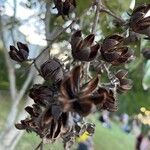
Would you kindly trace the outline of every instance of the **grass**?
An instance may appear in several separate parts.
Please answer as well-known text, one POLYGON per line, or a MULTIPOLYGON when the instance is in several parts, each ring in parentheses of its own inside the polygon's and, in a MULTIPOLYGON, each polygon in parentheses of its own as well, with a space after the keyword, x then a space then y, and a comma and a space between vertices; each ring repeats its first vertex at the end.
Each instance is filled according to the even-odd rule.
MULTIPOLYGON (((135 140, 134 136, 130 134, 127 134, 121 131, 120 127, 115 123, 112 123, 112 128, 110 129, 104 128, 101 124, 96 118, 97 117, 91 117, 90 119, 96 124, 96 128, 94 136, 94 150, 134 150, 135 140)), ((32 150, 36 148, 36 147, 40 142, 40 140, 38 136, 35 136, 37 135, 33 133, 29 134, 25 132, 25 133, 19 142, 15 150, 32 150)), ((0 130, 1 130, 3 126, 6 119, 7 114, 10 108, 10 102, 7 97, 9 96, 2 96, 4 97, 0 97, 0 111, 1 109, 0 118, 0 130)), ((44 150, 63 150, 63 147, 61 141, 58 141, 58 142, 52 145, 46 145, 44 148, 44 150)))

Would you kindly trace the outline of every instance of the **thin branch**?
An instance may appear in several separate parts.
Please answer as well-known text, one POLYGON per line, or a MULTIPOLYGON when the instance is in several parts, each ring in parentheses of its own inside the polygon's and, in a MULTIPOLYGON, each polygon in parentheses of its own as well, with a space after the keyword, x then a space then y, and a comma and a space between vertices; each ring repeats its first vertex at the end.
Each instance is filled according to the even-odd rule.
POLYGON ((125 20, 119 16, 118 16, 113 12, 104 6, 98 11, 103 12, 104 12, 113 17, 120 23, 124 25, 125 24, 126 24, 125 20))
POLYGON ((96 12, 95 11, 94 22, 92 27, 92 31, 90 31, 94 34, 96 31, 97 26, 99 19, 99 15, 100 11, 99 10, 101 6, 100 7, 101 1, 102 0, 95 0, 96 12))
POLYGON ((42 53, 49 49, 54 42, 56 41, 59 36, 63 33, 77 21, 77 19, 75 20, 73 20, 66 28, 62 28, 58 30, 57 31, 55 34, 56 35, 52 37, 51 35, 51 37, 53 38, 49 39, 49 43, 47 47, 42 50, 39 54, 33 61, 31 64, 31 65, 35 63, 38 58, 42 55, 42 53))
POLYGON ((123 25, 127 24, 126 23, 126 21, 120 16, 119 16, 106 7, 103 3, 102 5, 102 1, 100 0, 101 1, 100 5, 102 6, 99 7, 99 11, 102 12, 106 13, 114 18, 120 23, 123 25))
POLYGON ((13 125, 16 119, 17 114, 18 110, 18 107, 19 103, 23 97, 33 78, 34 77, 35 69, 34 71, 32 67, 25 81, 24 82, 22 87, 20 91, 12 105, 10 112, 7 118, 6 124, 6 128, 8 128, 13 125))
POLYGON ((4 34, 4 27, 2 19, 2 17, 0 14, 0 36, 3 44, 4 52, 5 59, 8 73, 9 79, 9 84, 10 82, 9 88, 10 86, 10 92, 12 100, 12 101, 16 101, 15 100, 17 94, 16 83, 15 70, 9 57, 8 53, 5 39, 4 34))

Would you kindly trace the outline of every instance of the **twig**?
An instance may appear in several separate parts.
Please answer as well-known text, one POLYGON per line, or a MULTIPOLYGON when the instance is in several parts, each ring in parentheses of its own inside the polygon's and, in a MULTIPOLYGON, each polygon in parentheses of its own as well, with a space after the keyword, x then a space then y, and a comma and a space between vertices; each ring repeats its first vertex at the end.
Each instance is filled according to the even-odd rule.
POLYGON ((102 3, 101 1, 99 9, 100 12, 104 12, 113 17, 120 23, 123 25, 126 24, 126 21, 121 17, 117 15, 109 9, 103 4, 102 3))
POLYGON ((34 62, 36 58, 37 60, 45 50, 46 51, 52 44, 52 43, 56 41, 58 37, 70 27, 77 21, 77 20, 78 19, 74 20, 70 23, 71 24, 67 26, 67 27, 62 29, 56 33, 55 32, 55 37, 54 37, 51 39, 49 39, 49 45, 40 52, 40 53, 34 60, 34 62))
MULTIPOLYGON (((101 0, 95 0, 96 11, 95 12, 94 21, 91 32, 94 34, 95 34, 97 26, 99 19, 99 15, 100 11, 99 10, 101 6, 101 0)), ((87 77, 86 75, 86 81, 88 78, 92 78, 89 72, 90 64, 90 62, 87 62, 86 65, 86 73, 87 77)))
POLYGON ((94 22, 92 27, 92 31, 90 31, 94 34, 96 31, 97 23, 98 25, 99 15, 100 11, 99 10, 101 6, 100 7, 101 1, 102 0, 95 0, 96 12, 95 11, 94 22))
POLYGON ((39 150, 37 149, 42 150, 43 150, 43 141, 41 142, 40 143, 34 150, 39 150))
POLYGON ((58 32, 57 30, 57 33, 54 35, 56 36, 51 39, 49 39, 49 43, 48 46, 43 49, 38 55, 34 60, 33 58, 33 62, 30 64, 29 68, 34 64, 36 68, 36 62, 37 60, 43 53, 44 52, 50 48, 52 44, 56 41, 58 37, 70 27, 78 20, 76 19, 77 20, 73 20, 67 27, 62 29, 58 32))
POLYGON ((104 6, 98 11, 104 12, 115 18, 117 21, 123 25, 126 24, 125 20, 123 19, 119 16, 118 16, 110 10, 108 9, 104 6))

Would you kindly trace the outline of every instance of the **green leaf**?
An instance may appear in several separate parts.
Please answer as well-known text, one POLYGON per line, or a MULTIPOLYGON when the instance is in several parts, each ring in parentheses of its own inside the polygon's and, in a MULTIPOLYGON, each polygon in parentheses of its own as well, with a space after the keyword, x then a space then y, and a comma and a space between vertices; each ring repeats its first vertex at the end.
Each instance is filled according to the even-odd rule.
POLYGON ((148 90, 146 89, 150 88, 150 60, 148 60, 146 65, 145 68, 145 72, 142 83, 144 90, 148 90))

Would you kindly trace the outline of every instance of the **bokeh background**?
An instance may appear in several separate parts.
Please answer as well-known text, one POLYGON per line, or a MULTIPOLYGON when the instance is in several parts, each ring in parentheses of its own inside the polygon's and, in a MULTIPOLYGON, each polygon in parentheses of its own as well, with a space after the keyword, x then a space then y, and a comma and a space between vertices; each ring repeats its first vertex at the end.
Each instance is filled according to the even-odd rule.
MULTIPOLYGON (((32 83, 41 82, 42 79, 40 78, 32 67, 28 68, 29 64, 25 62, 22 66, 14 61, 10 60, 8 53, 10 45, 15 45, 17 41, 23 42, 28 44, 30 49, 30 59, 34 58, 49 42, 52 36, 55 36, 57 30, 67 26, 71 21, 65 21, 60 17, 56 17, 57 11, 53 9, 54 5, 51 0, 0 0, 0 150, 32 150, 39 144, 40 140, 36 134, 32 133, 29 134, 25 132, 15 129, 14 125, 17 121, 26 117, 26 114, 23 108, 32 102, 27 95, 32 83)), ((131 44, 129 48, 134 49, 136 59, 129 64, 124 66, 129 71, 129 76, 133 81, 133 88, 129 92, 119 96, 119 110, 115 113, 110 114, 106 111, 97 113, 93 116, 89 116, 89 120, 96 124, 96 131, 93 137, 94 141, 94 150, 134 150, 135 148, 137 138, 141 132, 145 138, 148 138, 148 134, 150 123, 150 60, 146 60, 141 53, 143 48, 150 48, 150 42, 142 37, 137 41, 131 44)), ((70 47, 69 40, 72 30, 81 28, 86 35, 90 33, 92 22, 94 15, 91 9, 84 14, 83 13, 89 6, 92 0, 77 0, 77 13, 82 15, 81 21, 74 25, 73 29, 67 29, 51 47, 51 55, 54 55, 62 60, 65 59, 66 54, 70 56, 70 47)), ((107 6, 110 11, 125 20, 128 20, 133 9, 136 5, 144 3, 150 3, 150 0, 112 0, 114 1, 107 0, 103 0, 103 3, 107 6)), ((120 34, 128 33, 127 29, 119 26, 114 18, 106 13, 100 13, 100 20, 96 32, 96 41, 100 41, 104 39, 104 37, 113 33, 122 33, 120 34)), ((50 145, 46 145, 44 149, 58 150, 56 149, 63 150, 61 142, 50 145)), ((46 54, 41 60, 46 60, 46 54)))

